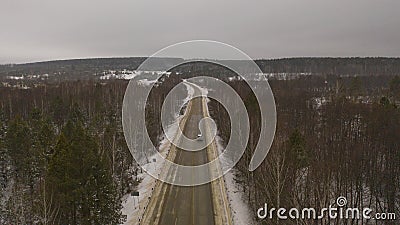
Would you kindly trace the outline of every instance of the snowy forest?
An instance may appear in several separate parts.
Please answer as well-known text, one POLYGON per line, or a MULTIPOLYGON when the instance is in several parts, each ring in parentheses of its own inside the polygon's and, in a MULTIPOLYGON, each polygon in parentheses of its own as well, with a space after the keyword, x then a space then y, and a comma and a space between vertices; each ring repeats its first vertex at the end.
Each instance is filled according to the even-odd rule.
MULTIPOLYGON (((237 91, 244 101, 250 115, 251 133, 247 151, 235 168, 236 178, 246 196, 245 200, 254 212, 266 202, 272 207, 314 207, 318 209, 330 205, 338 196, 346 196, 349 205, 356 207, 369 207, 379 212, 394 212, 400 214, 400 59, 373 59, 289 59, 278 61, 256 61, 268 78, 275 97, 278 119, 276 136, 271 150, 266 160, 255 172, 249 172, 248 167, 254 148, 258 140, 260 115, 256 99, 244 82, 239 79, 232 79, 232 72, 214 65, 208 68, 204 65, 185 65, 175 71, 155 87, 150 96, 146 113, 150 135, 156 146, 162 134, 159 115, 162 102, 169 90, 185 78, 200 75, 216 76, 229 84, 237 91)), ((126 145, 121 122, 121 110, 124 93, 128 82, 126 78, 142 59, 137 59, 130 64, 130 59, 99 59, 20 65, 0 65, 0 175, 0 224, 121 224, 124 220, 121 210, 121 198, 134 190, 140 180, 134 179, 139 170, 126 145)), ((225 109, 214 101, 209 101, 210 115, 217 121, 219 135, 226 143, 229 139, 230 125, 225 109)), ((312 220, 283 221, 275 220, 265 224, 321 224, 312 220)), ((360 224, 362 221, 352 220, 346 224, 360 224)), ((327 219, 322 224, 338 224, 327 219)))
MULTIPOLYGON (((399 76, 377 77, 367 76, 363 77, 355 76, 344 78, 333 76, 329 77, 306 77, 292 80, 280 81, 270 80, 277 106, 278 123, 273 145, 264 163, 255 172, 249 172, 248 168, 254 148, 258 140, 260 115, 256 100, 247 87, 238 81, 231 84, 245 100, 247 109, 250 113, 251 135, 247 150, 235 168, 237 182, 241 184, 242 190, 246 194, 248 204, 254 212, 266 202, 270 208, 301 208, 314 207, 317 211, 334 204, 338 197, 343 196, 348 200, 347 206, 361 209, 367 207, 379 212, 400 213, 400 80, 399 76)), ((277 220, 258 221, 262 224, 398 224, 399 220, 378 221, 366 223, 361 218, 344 220, 323 218, 323 220, 277 220)), ((227 114, 217 102, 210 101, 211 116, 216 119, 221 137, 225 140, 229 140, 230 127, 227 114)))

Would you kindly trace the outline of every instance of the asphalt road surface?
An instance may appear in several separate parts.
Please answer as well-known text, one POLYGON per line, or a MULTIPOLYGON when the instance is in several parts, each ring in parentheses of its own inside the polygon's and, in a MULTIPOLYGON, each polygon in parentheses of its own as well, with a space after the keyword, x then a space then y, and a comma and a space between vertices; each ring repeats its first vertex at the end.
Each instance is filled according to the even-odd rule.
MULTIPOLYGON (((210 183, 193 187, 186 187, 171 185, 163 182, 163 188, 166 188, 166 194, 161 198, 164 198, 163 204, 157 204, 154 212, 153 219, 159 212, 159 225, 214 225, 213 204, 211 184, 210 183)), ((202 109, 202 99, 199 97, 192 100, 191 113, 189 111, 187 123, 182 133, 189 138, 195 139, 200 132, 198 128, 199 122, 203 116, 202 109)), ((177 149, 175 160, 175 163, 188 166, 191 165, 199 165, 207 163, 208 161, 206 149, 194 152, 177 149)))

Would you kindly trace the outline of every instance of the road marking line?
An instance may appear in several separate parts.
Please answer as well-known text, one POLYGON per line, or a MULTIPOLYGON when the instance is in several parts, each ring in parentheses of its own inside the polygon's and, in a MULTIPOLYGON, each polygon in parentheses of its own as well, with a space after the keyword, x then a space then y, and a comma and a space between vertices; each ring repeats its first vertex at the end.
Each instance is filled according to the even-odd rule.
MULTIPOLYGON (((217 219, 218 215, 216 211, 215 213, 215 223, 218 225, 232 224, 233 222, 231 214, 231 211, 228 202, 226 193, 224 187, 225 189, 225 183, 222 176, 219 178, 211 182, 211 184, 213 195, 214 193, 214 189, 218 188, 222 198, 222 203, 225 213, 225 222, 223 217, 221 222, 218 218, 217 219), (216 188, 215 185, 219 185, 216 188)), ((210 155, 209 161, 216 159, 217 159, 218 156, 216 150, 216 145, 215 140, 214 140, 207 150, 214 150, 212 153, 208 151, 210 155), (215 158, 210 158, 213 156, 215 158)), ((210 117, 206 101, 206 97, 202 97, 203 108, 202 106, 204 117, 210 117)), ((215 205, 215 208, 219 208, 217 202, 216 196, 213 196, 213 201, 215 205)), ((220 168, 219 164, 217 161, 216 165, 216 169, 217 173, 220 168)), ((207 122, 206 125, 209 132, 206 133, 210 134, 210 128, 207 122)))
MULTIPOLYGON (((171 192, 172 186, 168 189, 168 185, 163 185, 163 181, 157 180, 156 181, 155 187, 146 208, 143 213, 141 224, 146 225, 151 225, 158 224, 160 219, 165 199, 166 198, 158 198, 155 196, 164 196, 167 191, 171 192), (155 211, 157 210, 154 221, 151 220, 155 211), (158 199, 160 201, 158 205, 156 204, 158 199)), ((183 117, 179 123, 178 129, 184 130, 189 115, 191 111, 191 107, 192 101, 189 101, 183 117)), ((177 152, 176 146, 170 143, 170 150, 168 153, 167 157, 170 161, 174 161, 178 151, 177 152)), ((170 171, 171 167, 170 167, 163 170, 166 176, 171 176, 172 171, 170 171)), ((176 134, 175 138, 180 138, 179 134, 176 134)), ((175 171, 174 175, 174 179, 176 179, 176 175, 177 171, 175 171)), ((179 154, 178 158, 181 155, 179 154)))

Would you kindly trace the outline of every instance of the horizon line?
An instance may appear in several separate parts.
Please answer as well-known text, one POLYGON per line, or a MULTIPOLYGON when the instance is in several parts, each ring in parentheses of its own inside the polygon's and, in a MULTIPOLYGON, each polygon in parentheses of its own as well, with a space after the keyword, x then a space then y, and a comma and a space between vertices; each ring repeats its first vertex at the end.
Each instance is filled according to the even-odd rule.
MULTIPOLYGON (((251 59, 254 61, 261 61, 265 60, 266 61, 279 60, 302 59, 400 59, 400 56, 291 56, 287 57, 255 58, 251 59)), ((141 58, 146 59, 151 56, 106 56, 100 57, 93 57, 71 58, 64 58, 56 59, 42 60, 34 61, 18 62, 0 63, 0 66, 15 65, 25 65, 41 63, 58 62, 66 61, 83 60, 88 60, 111 59, 120 59, 141 58)), ((181 59, 185 60, 184 58, 176 57, 157 57, 160 58, 181 59)), ((233 59, 222 59, 225 60, 235 60, 233 59)))

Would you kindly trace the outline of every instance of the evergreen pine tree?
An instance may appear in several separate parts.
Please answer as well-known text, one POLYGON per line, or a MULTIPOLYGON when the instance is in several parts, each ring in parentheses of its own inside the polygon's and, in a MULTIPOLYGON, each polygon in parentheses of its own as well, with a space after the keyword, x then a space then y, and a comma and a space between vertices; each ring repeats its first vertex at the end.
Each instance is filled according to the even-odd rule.
POLYGON ((50 163, 49 167, 48 180, 51 185, 50 189, 55 192, 58 203, 60 206, 60 220, 68 224, 115 224, 119 222, 120 216, 120 203, 118 199, 110 172, 104 162, 98 156, 98 146, 93 137, 91 137, 85 129, 80 120, 68 120, 61 134, 55 149, 55 153, 50 163))
POLYGON ((292 158, 293 158, 296 165, 301 168, 308 166, 309 162, 309 156, 308 152, 306 148, 306 142, 304 137, 298 129, 294 129, 296 130, 290 135, 288 143, 289 147, 289 153, 292 158))

